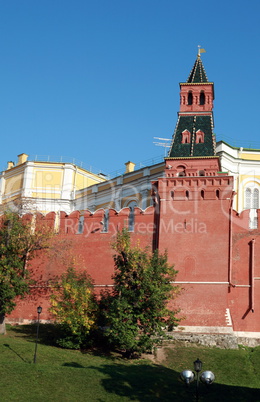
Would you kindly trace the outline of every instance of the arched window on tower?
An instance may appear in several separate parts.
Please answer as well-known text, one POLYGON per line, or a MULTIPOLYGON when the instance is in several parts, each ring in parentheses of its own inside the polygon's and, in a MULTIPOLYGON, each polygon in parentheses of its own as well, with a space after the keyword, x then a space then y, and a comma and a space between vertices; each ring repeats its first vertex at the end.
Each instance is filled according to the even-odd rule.
POLYGON ((196 144, 200 143, 204 143, 204 132, 200 130, 199 129, 196 133, 196 141, 195 139, 196 144))
POLYGON ((186 144, 190 143, 191 135, 190 133, 187 129, 183 131, 182 134, 182 139, 181 143, 183 144, 186 144))
POLYGON ((193 96, 192 91, 189 91, 188 94, 188 105, 192 105, 193 103, 193 96))
POLYGON ((205 95, 204 91, 201 91, 200 94, 200 99, 199 103, 200 105, 204 105, 205 103, 205 95))
POLYGON ((186 176, 186 170, 185 166, 181 165, 179 165, 179 167, 178 165, 176 169, 177 171, 177 176, 180 177, 186 176))

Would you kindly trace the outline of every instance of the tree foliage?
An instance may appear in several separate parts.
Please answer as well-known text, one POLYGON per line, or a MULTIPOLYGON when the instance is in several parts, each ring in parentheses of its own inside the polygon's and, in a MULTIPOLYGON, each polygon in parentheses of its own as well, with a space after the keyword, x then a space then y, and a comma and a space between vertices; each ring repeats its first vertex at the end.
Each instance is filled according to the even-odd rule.
POLYGON ((56 342, 61 346, 76 349, 82 347, 95 323, 96 304, 93 289, 93 282, 90 276, 85 272, 77 272, 73 266, 70 266, 64 274, 62 274, 61 279, 54 287, 51 297, 51 306, 50 310, 59 324, 61 329, 59 338, 56 342))
MULTIPOLYGON (((0 311, 1 323, 3 323, 5 315, 11 313, 16 304, 15 300, 17 296, 25 296, 30 291, 30 272, 28 269, 28 261, 34 257, 36 251, 48 247, 48 241, 51 235, 49 228, 43 226, 34 232, 31 228, 30 224, 24 222, 18 213, 10 212, 6 212, 1 216, 0 225, 0 311)), ((1 332, 5 331, 3 326, 1 332)))
POLYGON ((118 233, 114 248, 116 251, 114 258, 115 263, 114 286, 112 293, 103 294, 100 303, 102 314, 105 319, 105 333, 110 344, 124 351, 127 357, 131 357, 142 352, 150 352, 155 344, 156 346, 165 335, 164 327, 173 326, 179 321, 176 318, 176 312, 170 311, 167 307, 168 302, 178 293, 178 287, 172 284, 177 273, 167 262, 167 253, 161 254, 157 251, 150 253, 146 250, 142 250, 139 246, 131 247, 129 232, 124 230, 118 233))

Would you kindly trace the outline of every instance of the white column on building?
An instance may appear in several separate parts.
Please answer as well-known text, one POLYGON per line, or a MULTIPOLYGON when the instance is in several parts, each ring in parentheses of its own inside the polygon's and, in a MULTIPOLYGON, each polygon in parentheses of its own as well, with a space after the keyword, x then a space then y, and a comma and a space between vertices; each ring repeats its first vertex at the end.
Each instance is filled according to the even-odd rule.
POLYGON ((27 162, 24 171, 23 183, 22 192, 22 197, 28 198, 32 196, 33 179, 34 167, 34 162, 27 162))
POLYGON ((63 180, 61 194, 61 199, 64 199, 71 200, 73 195, 73 187, 74 181, 75 167, 71 164, 66 164, 64 165, 63 180))

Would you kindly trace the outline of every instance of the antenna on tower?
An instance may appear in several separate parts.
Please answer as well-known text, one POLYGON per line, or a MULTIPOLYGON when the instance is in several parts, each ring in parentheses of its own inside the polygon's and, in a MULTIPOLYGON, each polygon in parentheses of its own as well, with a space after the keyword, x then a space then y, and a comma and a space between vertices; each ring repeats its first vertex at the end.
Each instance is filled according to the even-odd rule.
POLYGON ((161 146, 165 148, 164 156, 166 156, 166 148, 170 148, 171 139, 158 137, 154 137, 154 139, 160 140, 158 141, 154 141, 153 143, 157 146, 161 146), (162 142, 163 141, 165 142, 162 142))

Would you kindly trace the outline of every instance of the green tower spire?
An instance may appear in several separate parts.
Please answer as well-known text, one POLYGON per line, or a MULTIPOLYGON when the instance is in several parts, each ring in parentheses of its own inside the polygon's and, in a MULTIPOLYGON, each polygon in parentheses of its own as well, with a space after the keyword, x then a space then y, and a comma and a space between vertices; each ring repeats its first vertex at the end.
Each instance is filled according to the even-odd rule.
POLYGON ((192 157, 215 156, 215 138, 213 132, 214 123, 213 116, 214 84, 208 80, 205 69, 202 62, 199 50, 196 60, 186 82, 180 84, 180 110, 178 114, 178 121, 173 136, 169 157, 192 157))

